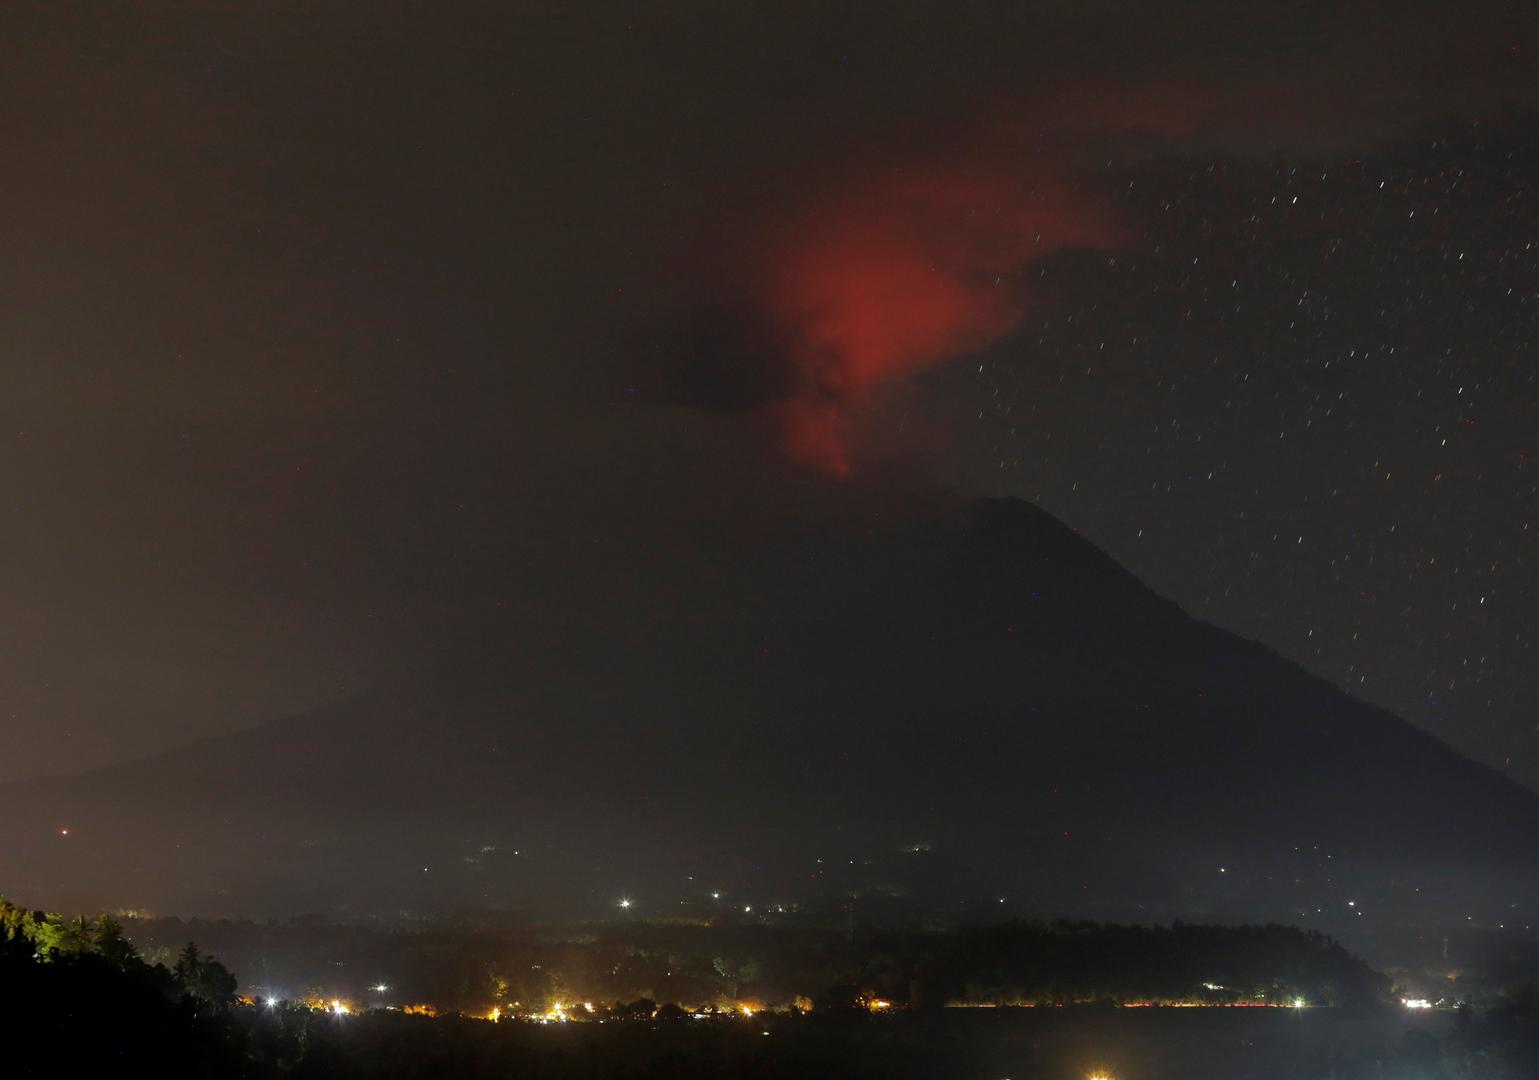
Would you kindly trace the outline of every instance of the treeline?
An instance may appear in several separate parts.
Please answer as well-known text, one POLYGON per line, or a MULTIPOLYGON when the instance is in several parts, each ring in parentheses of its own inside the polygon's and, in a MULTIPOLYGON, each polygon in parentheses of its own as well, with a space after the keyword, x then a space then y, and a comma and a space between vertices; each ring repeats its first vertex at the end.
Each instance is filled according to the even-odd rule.
POLYGON ((111 917, 65 919, 57 914, 20 907, 0 897, 0 1014, 8 1075, 59 1077, 90 1066, 110 1067, 116 1075, 196 1076, 218 1075, 239 1067, 246 1055, 230 1015, 238 983, 229 971, 188 942, 171 967, 143 960, 117 920, 111 917))
MULTIPOLYGON (((749 1077, 771 1080, 824 1076, 905 1080, 966 1075, 1072 1075, 1107 1051, 1126 1055, 1129 1074, 1159 1063, 1165 1074, 1201 1077, 1233 1074, 1237 1066, 1256 1080, 1294 1080, 1301 1075, 1429 1080, 1530 1080, 1539 1057, 1539 994, 1531 988, 1486 1013, 1406 1028, 1404 1009, 1326 1010, 1285 1017, 1269 1010, 927 1009, 925 997, 957 992, 1015 1000, 1091 1003, 1132 996, 1176 995, 1193 980, 1256 998, 1313 994, 1318 1005, 1380 993, 1380 980, 1328 939, 1284 927, 1131 927, 1073 923, 1019 923, 950 934, 861 934, 822 943, 824 970, 857 966, 850 977, 824 991, 814 1012, 728 1013, 702 1024, 674 1005, 642 1000, 595 1010, 606 1022, 534 1024, 372 1010, 356 1015, 237 998, 235 980, 221 964, 187 944, 171 965, 147 962, 111 917, 70 920, 0 902, 0 1032, 5 1076, 48 1077, 81 1075, 227 1078, 247 1080, 405 1080, 417 1077, 626 1080, 749 1077), (879 992, 912 1007, 870 1011, 870 996, 879 992)), ((774 949, 772 936, 734 941, 738 964, 752 959, 743 949, 774 949)))
POLYGON ((303 919, 282 923, 153 921, 131 924, 137 940, 161 950, 190 937, 214 944, 236 969, 274 982, 251 992, 293 998, 305 993, 366 999, 365 987, 376 980, 389 983, 398 1003, 419 1002, 476 1013, 515 1001, 536 1009, 558 1002, 650 999, 693 1007, 742 1001, 784 1006, 809 998, 831 1007, 877 998, 917 1009, 952 1004, 1042 1004, 1104 1002, 1294 1003, 1348 1008, 1386 999, 1389 981, 1325 935, 1285 926, 1140 926, 1075 922, 1020 922, 945 931, 786 928, 622 922, 529 930, 437 926, 404 931, 303 919))
POLYGON ((917 1006, 941 1004, 1196 1003, 1363 1007, 1384 1001, 1390 981, 1327 936, 1284 925, 1226 927, 1205 925, 1139 926, 1066 921, 1050 922, 1017 921, 989 927, 928 934, 884 934, 871 937, 860 981, 873 992, 917 1006))

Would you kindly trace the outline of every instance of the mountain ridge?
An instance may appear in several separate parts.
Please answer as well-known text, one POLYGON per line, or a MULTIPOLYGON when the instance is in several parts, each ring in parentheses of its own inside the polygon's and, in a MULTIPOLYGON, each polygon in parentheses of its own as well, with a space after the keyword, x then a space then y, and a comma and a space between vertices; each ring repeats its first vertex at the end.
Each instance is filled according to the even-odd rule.
POLYGON ((675 578, 641 574, 572 585, 594 594, 533 637, 477 623, 447 663, 320 709, 89 773, 0 785, 0 812, 23 828, 0 851, 0 881, 19 894, 211 913, 316 909, 440 910, 461 905, 602 912, 622 888, 669 897, 672 915, 702 903, 690 879, 710 877, 761 898, 810 909, 852 894, 955 916, 1003 896, 1005 910, 1107 916, 1359 919, 1362 902, 1409 920, 1476 908, 1493 922, 1535 882, 1539 796, 1385 711, 1358 701, 1257 644, 1190 617, 1053 516, 1017 500, 985 500, 902 519, 880 516, 771 544, 726 550, 675 578))

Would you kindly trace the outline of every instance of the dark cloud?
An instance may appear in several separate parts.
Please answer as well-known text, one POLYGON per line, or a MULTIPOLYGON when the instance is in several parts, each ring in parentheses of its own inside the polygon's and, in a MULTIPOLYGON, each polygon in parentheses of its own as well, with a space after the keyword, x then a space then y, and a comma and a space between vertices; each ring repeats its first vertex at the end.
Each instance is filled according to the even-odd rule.
POLYGON ((767 324, 763 313, 745 304, 734 306, 724 302, 702 305, 671 316, 664 323, 634 337, 632 378, 646 387, 648 395, 693 409, 725 414, 747 414, 796 393, 796 376, 790 360, 788 343, 767 324))
MULTIPOLYGON (((1028 272, 1037 261, 1067 249, 1136 248, 1139 225, 1127 219, 1109 183, 1136 162, 1207 155, 1310 155, 1389 144, 1430 117, 1461 108, 1507 109, 1536 98, 1519 76, 1534 64, 1514 41, 1515 27, 1458 29, 1440 43, 1421 36, 1440 19, 1428 12, 1388 22, 1307 9, 1282 16, 1274 28, 1213 9, 1185 53, 1164 28, 1145 27, 1169 52, 1136 51, 1114 62, 1144 23, 1132 14, 1096 59, 1073 71, 1073 48, 1035 65, 1009 66, 991 43, 971 42, 979 61, 964 80, 904 69, 885 108, 872 108, 857 139, 815 161, 749 159, 792 179, 758 187, 751 205, 725 195, 727 229, 694 241, 711 250, 712 277, 697 286, 709 299, 674 321, 677 337, 649 353, 662 361, 652 379, 675 404, 767 417, 793 460, 844 476, 861 456, 860 415, 924 370, 980 352, 1014 331, 1045 297, 1028 272), (1490 78, 1471 78, 1476 57, 1490 66, 1490 78), (935 95, 902 108, 921 87, 935 95)), ((818 145, 831 116, 812 116, 806 141, 818 145)), ((1095 8, 1076 16, 1090 24, 1111 14, 1095 8)))

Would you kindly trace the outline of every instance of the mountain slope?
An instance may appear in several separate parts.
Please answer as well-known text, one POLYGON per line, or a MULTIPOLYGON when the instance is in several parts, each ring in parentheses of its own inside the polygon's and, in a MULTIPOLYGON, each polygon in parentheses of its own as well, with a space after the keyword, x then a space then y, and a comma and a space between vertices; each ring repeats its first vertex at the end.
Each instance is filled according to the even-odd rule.
POLYGON ((648 914, 702 914, 732 904, 908 906, 958 916, 1029 912, 1145 917, 1288 918, 1330 927, 1366 918, 1500 921, 1538 885, 1539 798, 1388 714, 1352 699, 1256 645, 1188 617, 1051 516, 1016 500, 989 500, 896 522, 883 518, 762 545, 705 545, 688 572, 552 583, 548 599, 519 612, 511 625, 475 623, 447 663, 337 705, 109 770, 0 787, 9 836, 0 842, 0 884, 19 897, 218 913, 345 909, 366 912, 504 905, 536 913, 601 912, 627 894, 648 914))

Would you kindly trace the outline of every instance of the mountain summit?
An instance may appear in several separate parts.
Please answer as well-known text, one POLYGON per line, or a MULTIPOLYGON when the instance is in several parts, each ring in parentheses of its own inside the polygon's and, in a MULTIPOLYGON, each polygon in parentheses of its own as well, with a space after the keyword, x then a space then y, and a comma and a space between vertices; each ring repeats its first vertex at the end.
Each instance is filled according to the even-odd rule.
POLYGON ((913 911, 955 920, 1027 913, 1143 918, 1280 919, 1334 929, 1366 919, 1499 922, 1538 885, 1539 797, 1424 733, 1313 678, 1261 646, 1189 617, 1052 516, 1017 500, 984 500, 898 520, 882 515, 788 538, 713 546, 682 575, 648 575, 645 560, 613 579, 556 581, 502 624, 479 621, 433 668, 320 710, 117 767, 0 787, 0 882, 15 896, 62 906, 106 905, 213 914, 343 911, 382 914, 489 907, 539 914, 601 914, 626 897, 635 915, 760 917, 821 910, 913 911))

